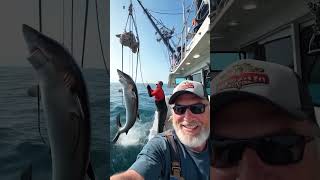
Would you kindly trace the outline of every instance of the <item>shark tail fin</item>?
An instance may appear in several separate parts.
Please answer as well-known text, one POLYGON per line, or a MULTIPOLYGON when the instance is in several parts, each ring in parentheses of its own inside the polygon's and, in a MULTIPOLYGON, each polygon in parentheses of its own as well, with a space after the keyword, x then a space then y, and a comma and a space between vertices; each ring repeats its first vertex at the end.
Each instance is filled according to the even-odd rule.
POLYGON ((113 138, 112 143, 116 143, 116 142, 118 139, 120 135, 120 134, 121 133, 117 132, 115 137, 113 138))
POLYGON ((95 177, 92 165, 91 160, 88 165, 87 172, 87 174, 90 179, 91 180, 95 180, 95 177))

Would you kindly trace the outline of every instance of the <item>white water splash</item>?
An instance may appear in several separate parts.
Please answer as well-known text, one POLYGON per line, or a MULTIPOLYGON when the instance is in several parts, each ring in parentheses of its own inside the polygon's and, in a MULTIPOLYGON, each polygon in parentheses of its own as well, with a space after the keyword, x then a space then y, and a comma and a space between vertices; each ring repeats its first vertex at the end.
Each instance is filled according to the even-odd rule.
POLYGON ((122 146, 135 146, 140 144, 144 144, 147 134, 147 131, 143 131, 147 129, 152 125, 149 123, 142 123, 141 120, 137 120, 135 123, 135 125, 129 130, 128 134, 122 133, 119 138, 117 142, 117 144, 118 144, 122 146))

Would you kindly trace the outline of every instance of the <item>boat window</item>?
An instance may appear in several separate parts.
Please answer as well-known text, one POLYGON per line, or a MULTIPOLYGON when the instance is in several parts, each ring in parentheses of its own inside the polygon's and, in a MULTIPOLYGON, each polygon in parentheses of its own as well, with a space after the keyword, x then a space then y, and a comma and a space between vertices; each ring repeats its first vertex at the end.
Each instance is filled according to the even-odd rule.
POLYGON ((210 84, 211 80, 210 73, 210 69, 206 69, 204 70, 203 71, 204 81, 204 85, 206 89, 207 94, 210 95, 210 84))
POLYGON ((245 52, 248 59, 252 59, 261 60, 265 61, 265 50, 264 45, 258 44, 258 42, 257 42, 255 43, 254 43, 241 49, 241 51, 245 52))
POLYGON ((287 37, 275 40, 272 41, 264 44, 265 54, 265 59, 270 62, 272 62, 284 65, 289 67, 293 69, 294 68, 293 61, 293 50, 291 36, 287 37))
POLYGON ((236 52, 214 52, 210 54, 210 67, 212 71, 218 71, 222 70, 227 66, 232 63, 240 59, 244 58, 244 56, 242 53, 236 52))
POLYGON ((308 83, 309 87, 310 94, 311 94, 314 105, 319 106, 320 106, 320 55, 310 55, 308 54, 309 48, 309 43, 313 33, 313 29, 312 26, 309 26, 301 28, 300 32, 300 36, 301 58, 301 66, 302 78, 304 82, 304 83, 308 83))
POLYGON ((180 77, 179 78, 175 78, 175 84, 177 85, 181 83, 182 81, 186 80, 186 78, 180 77))
POLYGON ((192 75, 192 80, 195 81, 202 83, 202 78, 201 73, 197 73, 192 75))

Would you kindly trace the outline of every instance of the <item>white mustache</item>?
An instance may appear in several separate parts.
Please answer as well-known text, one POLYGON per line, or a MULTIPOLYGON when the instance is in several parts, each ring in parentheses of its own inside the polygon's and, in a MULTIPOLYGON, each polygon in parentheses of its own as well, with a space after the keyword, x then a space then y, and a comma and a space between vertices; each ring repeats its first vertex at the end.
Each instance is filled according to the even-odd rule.
POLYGON ((203 125, 199 122, 197 121, 185 122, 186 121, 179 123, 180 125, 187 126, 200 126, 203 125))

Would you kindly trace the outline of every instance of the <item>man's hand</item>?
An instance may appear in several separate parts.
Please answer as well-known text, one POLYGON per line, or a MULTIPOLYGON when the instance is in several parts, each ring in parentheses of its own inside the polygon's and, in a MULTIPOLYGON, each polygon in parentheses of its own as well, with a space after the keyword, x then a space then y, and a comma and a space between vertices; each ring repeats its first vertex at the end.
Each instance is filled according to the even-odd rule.
POLYGON ((150 98, 151 96, 152 98, 152 93, 151 95, 152 90, 149 84, 147 86, 148 93, 150 98))
POLYGON ((110 180, 144 180, 144 179, 140 174, 133 170, 128 170, 124 172, 119 174, 114 175, 110 177, 110 180))

